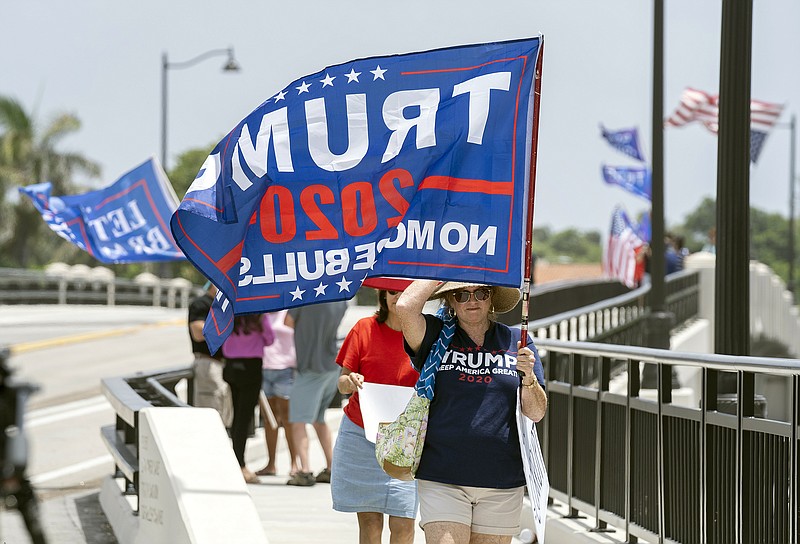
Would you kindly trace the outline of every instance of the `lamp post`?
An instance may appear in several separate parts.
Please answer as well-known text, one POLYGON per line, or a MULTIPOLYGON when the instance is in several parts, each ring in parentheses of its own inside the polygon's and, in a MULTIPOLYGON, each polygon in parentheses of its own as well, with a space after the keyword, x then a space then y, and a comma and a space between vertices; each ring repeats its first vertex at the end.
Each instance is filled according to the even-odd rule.
POLYGON ((161 72, 162 80, 161 121, 161 160, 164 170, 167 170, 167 98, 168 94, 167 75, 169 69, 182 69, 191 67, 209 58, 222 55, 227 56, 227 61, 222 68, 222 72, 238 72, 240 67, 234 56, 233 47, 222 49, 216 49, 208 51, 186 61, 180 62, 169 62, 166 51, 162 55, 162 68, 161 72))
MULTIPOLYGON (((166 52, 162 53, 161 76, 162 89, 161 106, 161 161, 163 169, 167 171, 167 118, 168 90, 167 77, 169 69, 182 69, 191 67, 209 58, 223 55, 227 56, 227 60, 222 69, 223 72, 238 72, 240 67, 234 56, 233 48, 229 47, 224 49, 218 49, 210 50, 188 60, 181 62, 169 62, 166 52)), ((171 275, 170 266, 166 261, 159 264, 159 276, 163 278, 167 277, 171 275)))
POLYGON ((793 113, 789 124, 790 134, 789 194, 789 210, 788 257, 788 283, 787 288, 794 296, 795 285, 794 280, 795 252, 795 193, 796 175, 795 171, 796 135, 796 118, 793 113))

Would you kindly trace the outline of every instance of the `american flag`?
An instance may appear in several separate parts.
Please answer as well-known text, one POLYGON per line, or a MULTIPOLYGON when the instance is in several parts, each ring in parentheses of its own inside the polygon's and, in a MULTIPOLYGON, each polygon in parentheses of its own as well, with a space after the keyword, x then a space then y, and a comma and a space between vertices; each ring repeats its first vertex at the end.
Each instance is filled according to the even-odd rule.
POLYGON ((611 229, 607 246, 603 261, 604 272, 609 278, 617 279, 630 288, 635 287, 636 251, 646 243, 637 235, 637 230, 631 223, 626 213, 619 207, 615 207, 612 218, 611 229))
MULTIPOLYGON (((666 126, 680 127, 695 121, 701 122, 707 129, 717 135, 719 127, 719 96, 710 94, 696 89, 687 88, 682 94, 679 106, 665 122, 666 126)), ((750 107, 751 111, 751 124, 750 157, 751 162, 756 163, 768 133, 777 121, 783 109, 783 105, 751 99, 750 107)))

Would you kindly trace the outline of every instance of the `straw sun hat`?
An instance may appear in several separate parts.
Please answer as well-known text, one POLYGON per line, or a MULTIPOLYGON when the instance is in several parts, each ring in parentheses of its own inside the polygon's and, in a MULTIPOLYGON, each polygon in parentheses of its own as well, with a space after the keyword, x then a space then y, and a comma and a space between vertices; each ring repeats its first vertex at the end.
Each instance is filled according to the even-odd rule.
POLYGON ((494 307, 494 313, 499 314, 505 313, 513 309, 517 304, 521 297, 521 293, 519 289, 510 287, 498 286, 492 286, 484 284, 457 282, 444 282, 429 298, 430 301, 438 298, 444 298, 447 293, 475 287, 489 287, 492 291, 492 303, 494 307))

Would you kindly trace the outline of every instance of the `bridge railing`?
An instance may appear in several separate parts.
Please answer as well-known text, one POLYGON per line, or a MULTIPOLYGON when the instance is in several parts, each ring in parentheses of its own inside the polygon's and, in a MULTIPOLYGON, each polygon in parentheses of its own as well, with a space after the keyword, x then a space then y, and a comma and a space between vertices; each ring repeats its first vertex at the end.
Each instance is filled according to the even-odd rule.
POLYGON ((70 266, 65 265, 47 270, 27 270, 0 268, 0 304, 83 304, 156 306, 171 308, 188 308, 190 298, 197 289, 188 281, 182 278, 164 279, 148 274, 142 274, 133 280, 115 277, 110 269, 99 267, 91 268, 80 265, 70 266))
POLYGON ((176 394, 176 385, 182 380, 187 380, 187 398, 192 399, 193 383, 193 372, 191 367, 182 367, 149 374, 136 374, 131 376, 107 378, 102 380, 102 391, 116 413, 115 424, 101 427, 101 436, 115 463, 115 475, 125 479, 125 494, 137 497, 135 511, 138 509, 139 467, 138 419, 140 410, 153 406, 189 406, 176 394))
MULTIPOLYGON (((573 341, 591 341, 625 345, 645 345, 646 331, 646 320, 649 315, 650 299, 650 285, 648 283, 637 289, 590 305, 535 320, 529 323, 529 328, 536 337, 573 341)), ((665 308, 675 316, 674 327, 679 327, 697 316, 699 304, 699 275, 696 271, 686 270, 667 276, 665 284, 665 308)))
POLYGON ((726 544, 733 542, 797 543, 798 517, 798 426, 800 364, 798 360, 679 353, 645 348, 543 339, 537 341, 547 373, 548 414, 539 425, 551 486, 551 496, 567 504, 571 515, 585 512, 597 519, 597 531, 611 525, 625 532, 628 543, 640 538, 661 542, 726 544), (784 421, 756 417, 756 375, 786 380, 791 392, 791 411, 784 421), (672 405, 671 368, 675 365, 694 367, 702 371, 702 394, 698 407, 672 405), (731 395, 737 410, 734 415, 718 411, 718 375, 723 371, 736 373, 736 392, 731 395), (640 364, 657 364, 659 380, 657 401, 640 398, 640 364), (611 368, 622 363, 628 374, 628 394, 616 394, 609 391, 611 368), (601 376, 597 384, 585 383, 586 374, 601 376))

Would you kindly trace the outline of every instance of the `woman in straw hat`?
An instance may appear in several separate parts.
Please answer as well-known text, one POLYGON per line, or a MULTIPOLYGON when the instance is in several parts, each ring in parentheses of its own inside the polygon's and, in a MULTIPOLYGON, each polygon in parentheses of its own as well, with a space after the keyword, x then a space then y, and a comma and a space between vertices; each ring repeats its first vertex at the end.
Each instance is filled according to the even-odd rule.
POLYGON ((525 480, 516 420, 516 403, 521 388, 521 408, 524 415, 534 421, 542 420, 547 407, 542 364, 530 338, 520 347, 520 332, 494 320, 494 315, 507 312, 515 307, 521 297, 518 289, 469 283, 416 280, 404 292, 396 304, 402 330, 415 367, 420 369, 442 329, 442 320, 422 312, 427 300, 440 299, 456 323, 455 333, 436 374, 435 391, 430 408, 426 439, 419 467, 416 474, 420 504, 421 524, 429 544, 449 542, 474 544, 509 543, 520 530, 519 524, 525 480))

